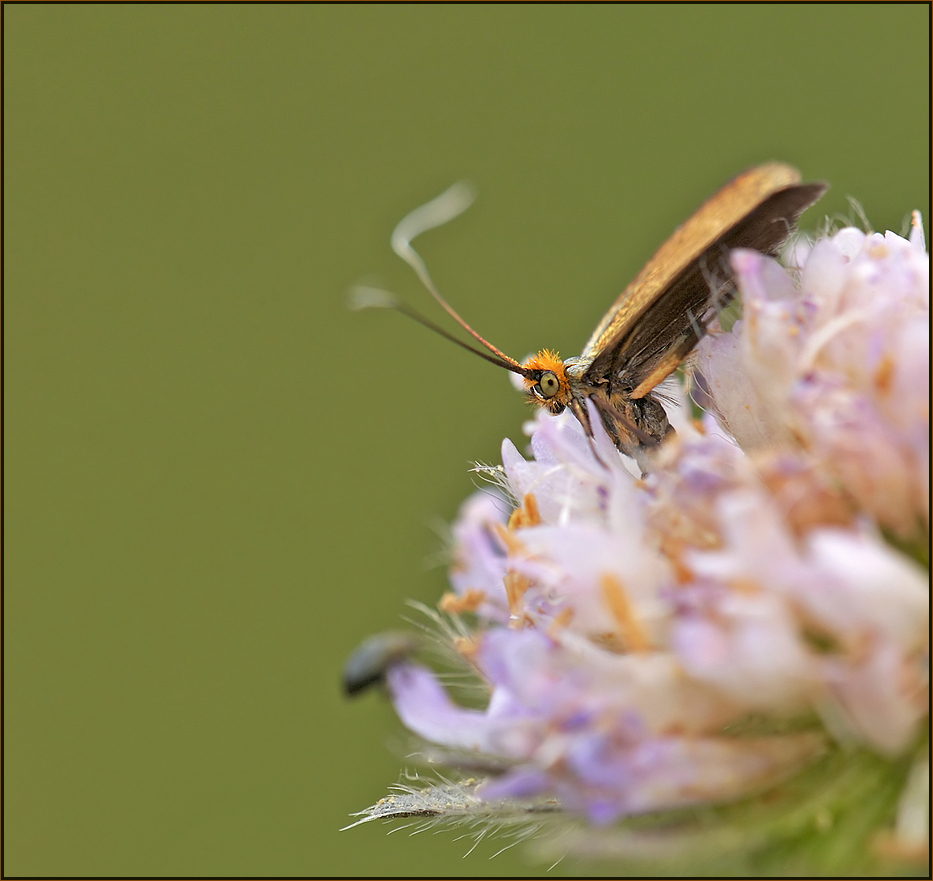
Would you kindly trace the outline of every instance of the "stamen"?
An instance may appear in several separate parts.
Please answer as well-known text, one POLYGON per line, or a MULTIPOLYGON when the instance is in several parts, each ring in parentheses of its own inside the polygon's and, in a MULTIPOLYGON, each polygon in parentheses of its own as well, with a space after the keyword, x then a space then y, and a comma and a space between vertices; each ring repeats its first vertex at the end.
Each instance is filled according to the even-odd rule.
POLYGON ((647 651, 651 649, 650 639, 637 619, 634 609, 621 581, 617 576, 607 573, 602 576, 602 587, 605 600, 618 625, 621 637, 629 651, 637 652, 647 651))
POLYGON ((558 613, 547 630, 547 635, 553 639, 557 640, 560 632, 568 627, 574 616, 574 612, 573 608, 568 606, 558 613))
POLYGON ((512 530, 532 526, 540 525, 542 521, 534 494, 528 493, 524 497, 522 506, 514 510, 511 515, 508 522, 508 528, 512 530))
POLYGON ((524 545, 513 533, 508 527, 504 526, 500 523, 496 523, 492 525, 496 535, 502 543, 507 553, 514 554, 521 553, 524 549, 524 545))
POLYGON ((693 571, 688 565, 685 558, 687 547, 686 542, 669 536, 662 539, 661 544, 661 551, 673 566, 676 582, 681 585, 689 583, 694 579, 695 575, 693 571))
POLYGON ((451 592, 445 593, 438 604, 440 611, 450 614, 461 614, 465 612, 475 613, 487 599, 486 593, 481 590, 470 588, 462 596, 451 592))
POLYGON ((455 648, 464 659, 471 663, 475 663, 476 656, 479 648, 478 637, 456 637, 453 642, 455 648))
POLYGON ((531 579, 526 576, 514 571, 509 571, 505 576, 504 581, 510 613, 512 620, 510 624, 517 627, 524 623, 519 620, 522 616, 524 611, 523 596, 532 585, 531 579))
POLYGON ((753 595, 760 594, 763 589, 758 582, 750 578, 743 578, 741 577, 732 579, 728 582, 730 587, 738 593, 745 595, 753 595))
POLYGON ((895 368, 895 363, 894 359, 890 353, 885 353, 882 357, 874 377, 874 382, 875 386, 880 393, 885 394, 890 391, 891 384, 895 368))

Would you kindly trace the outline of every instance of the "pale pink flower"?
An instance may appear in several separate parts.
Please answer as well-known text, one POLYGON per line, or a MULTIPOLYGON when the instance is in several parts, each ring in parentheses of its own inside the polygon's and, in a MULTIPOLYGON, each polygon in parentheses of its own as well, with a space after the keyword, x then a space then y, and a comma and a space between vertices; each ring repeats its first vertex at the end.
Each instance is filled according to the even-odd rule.
POLYGON ((775 446, 795 446, 807 452, 824 473, 835 476, 857 507, 904 539, 929 525, 929 264, 918 216, 910 239, 846 228, 812 246, 799 273, 799 288, 776 260, 750 251, 735 251, 730 257, 742 298, 743 318, 729 333, 710 336, 698 346, 697 361, 703 386, 720 421, 746 451, 775 446))
POLYGON ((441 600, 439 620, 454 652, 482 689, 480 705, 461 706, 434 671, 413 659, 393 657, 385 681, 402 722, 455 766, 486 769, 487 777, 463 796, 466 813, 481 805, 556 804, 600 827, 639 814, 755 799, 846 745, 895 763, 915 748, 929 717, 929 574, 890 538, 909 539, 928 521, 928 265, 918 225, 910 240, 846 229, 813 245, 794 274, 753 251, 731 254, 745 314, 732 330, 705 339, 697 356, 698 383, 713 412, 691 425, 685 399, 676 393, 671 416, 679 430, 657 453, 645 479, 614 448, 594 411, 592 441, 573 416, 540 414, 530 427, 531 458, 504 440, 501 469, 481 469, 498 485, 467 500, 453 529, 452 593, 441 600))

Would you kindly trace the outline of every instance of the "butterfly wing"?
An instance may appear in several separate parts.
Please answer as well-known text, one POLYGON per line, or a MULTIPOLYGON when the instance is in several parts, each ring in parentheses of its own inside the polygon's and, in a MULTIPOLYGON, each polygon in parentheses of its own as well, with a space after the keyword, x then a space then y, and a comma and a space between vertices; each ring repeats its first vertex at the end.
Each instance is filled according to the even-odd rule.
POLYGON ((735 296, 726 255, 733 248, 749 248, 775 255, 794 228, 801 213, 821 196, 827 185, 820 183, 801 184, 798 170, 784 164, 772 163, 753 168, 732 180, 674 232, 622 294, 594 332, 581 357, 591 361, 585 377, 593 386, 609 380, 631 390, 632 398, 643 397, 676 369, 705 333, 707 325, 735 296))

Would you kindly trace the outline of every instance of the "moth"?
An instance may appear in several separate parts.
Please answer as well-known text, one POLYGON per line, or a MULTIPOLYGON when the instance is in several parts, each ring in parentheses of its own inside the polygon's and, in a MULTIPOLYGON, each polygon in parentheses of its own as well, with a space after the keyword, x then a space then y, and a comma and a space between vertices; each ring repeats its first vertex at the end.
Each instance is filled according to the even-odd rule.
POLYGON ((381 306, 396 309, 479 356, 518 375, 530 400, 555 415, 569 408, 592 440, 593 428, 587 402, 591 402, 604 429, 620 451, 635 458, 644 472, 649 462, 648 455, 672 430, 656 389, 688 357, 718 315, 734 299, 736 290, 727 258, 732 249, 747 248, 775 256, 795 228, 800 215, 827 191, 825 182, 802 183, 798 169, 775 161, 744 171, 712 196, 664 243, 601 319, 580 355, 561 360, 557 353, 546 348, 523 362, 512 359, 477 333, 441 296, 411 242, 418 235, 457 216, 472 202, 472 192, 465 184, 458 184, 403 219, 392 234, 393 250, 410 264, 426 287, 448 314, 487 351, 480 350, 452 335, 387 292, 368 288, 356 289, 356 307, 381 306))

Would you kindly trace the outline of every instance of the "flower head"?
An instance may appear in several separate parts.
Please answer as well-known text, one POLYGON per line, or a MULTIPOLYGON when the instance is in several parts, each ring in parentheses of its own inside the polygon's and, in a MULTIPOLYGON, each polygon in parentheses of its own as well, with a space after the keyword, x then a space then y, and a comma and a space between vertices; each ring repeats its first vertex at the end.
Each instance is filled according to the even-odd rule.
POLYGON ((813 245, 795 273, 753 251, 730 255, 743 305, 743 320, 703 341, 695 360, 696 379, 709 413, 691 426, 686 399, 673 390, 677 433, 656 453, 651 473, 640 479, 606 436, 594 411, 592 441, 573 416, 540 414, 531 427, 531 459, 505 440, 497 487, 466 500, 454 529, 452 590, 442 601, 460 659, 486 690, 483 707, 459 706, 432 670, 407 657, 391 667, 386 681, 397 712, 410 731, 453 754, 484 758, 491 773, 471 796, 487 804, 542 798, 601 827, 636 815, 736 802, 769 792, 846 744, 894 762, 914 748, 928 715, 929 595, 926 572, 890 539, 909 540, 928 524, 929 265, 918 224, 910 240, 846 229, 813 245))

